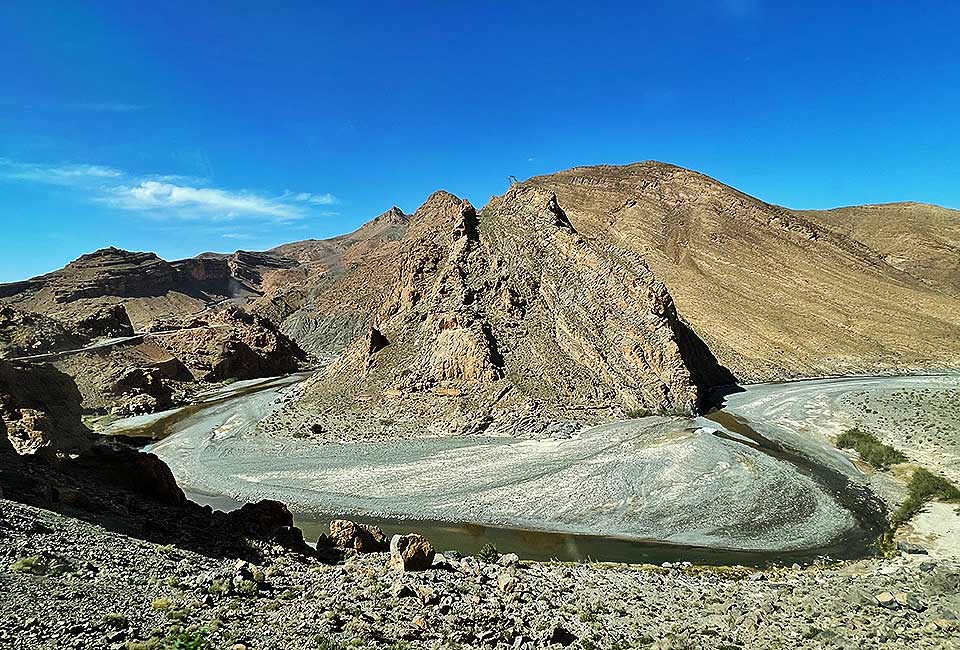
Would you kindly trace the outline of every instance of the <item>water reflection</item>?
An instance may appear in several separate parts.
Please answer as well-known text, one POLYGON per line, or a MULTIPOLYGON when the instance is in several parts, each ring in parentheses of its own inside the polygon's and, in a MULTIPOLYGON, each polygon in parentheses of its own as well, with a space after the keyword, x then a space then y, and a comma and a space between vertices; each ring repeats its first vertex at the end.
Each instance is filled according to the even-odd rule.
MULTIPOLYGON (((641 564, 655 564, 685 562, 702 565, 723 566, 737 565, 759 567, 774 565, 808 564, 821 559, 850 559, 864 556, 864 548, 843 546, 794 552, 751 552, 673 545, 622 538, 541 531, 471 524, 409 519, 404 520, 332 513, 295 513, 295 523, 303 532, 308 542, 314 542, 320 534, 329 532, 329 520, 346 517, 357 522, 378 526, 388 535, 416 532, 427 537, 439 551, 455 550, 465 555, 474 555, 486 544, 493 544, 502 553, 512 552, 526 560, 583 562, 587 561, 641 564)), ((193 501, 227 511, 243 505, 229 497, 197 494, 186 495, 193 501)))

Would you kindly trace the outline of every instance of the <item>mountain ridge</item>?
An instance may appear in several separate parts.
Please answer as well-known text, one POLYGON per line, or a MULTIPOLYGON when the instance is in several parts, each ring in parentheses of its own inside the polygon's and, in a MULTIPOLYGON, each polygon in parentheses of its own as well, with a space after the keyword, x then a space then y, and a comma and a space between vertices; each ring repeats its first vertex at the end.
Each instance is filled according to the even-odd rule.
MULTIPOLYGON (((570 229, 602 250, 602 256, 625 260, 638 270, 643 263, 666 287, 684 325, 740 381, 764 381, 810 376, 914 371, 960 365, 960 275, 952 262, 960 236, 960 212, 917 202, 849 206, 826 211, 794 210, 763 201, 699 172, 655 160, 630 164, 581 166, 520 181, 477 213, 494 208, 519 188, 532 188, 551 196, 570 229)), ((291 242, 263 252, 211 253, 167 263, 147 253, 141 272, 148 277, 152 265, 192 278, 189 290, 150 297, 112 296, 103 300, 124 302, 137 326, 158 313, 182 317, 220 302, 246 303, 251 310, 279 324, 284 332, 321 357, 334 357, 366 336, 402 280, 397 271, 389 277, 381 273, 401 254, 402 242, 428 213, 408 215, 395 206, 351 232, 328 239, 291 242), (237 290, 226 289, 221 282, 237 282, 237 290)), ((18 283, 0 285, 0 300, 37 312, 79 309, 85 298, 60 302, 31 298, 57 271, 18 283)), ((462 201, 450 193, 438 189, 423 204, 462 201)))

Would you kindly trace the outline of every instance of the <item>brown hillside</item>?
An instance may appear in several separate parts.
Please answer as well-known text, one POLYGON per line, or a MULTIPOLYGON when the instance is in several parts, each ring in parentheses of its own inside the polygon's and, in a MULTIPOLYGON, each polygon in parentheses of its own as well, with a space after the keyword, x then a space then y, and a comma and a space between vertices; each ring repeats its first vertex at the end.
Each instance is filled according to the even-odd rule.
POLYGON ((679 310, 719 358, 743 382, 793 377, 906 370, 960 365, 960 300, 949 288, 957 284, 956 248, 957 212, 924 206, 884 207, 884 215, 910 214, 893 227, 883 225, 874 207, 854 208, 826 213, 802 213, 770 205, 698 173, 664 163, 646 162, 622 167, 608 166, 584 167, 530 179, 521 185, 555 193, 576 229, 610 247, 640 255, 671 291, 679 310), (942 218, 944 228, 933 225, 942 218))

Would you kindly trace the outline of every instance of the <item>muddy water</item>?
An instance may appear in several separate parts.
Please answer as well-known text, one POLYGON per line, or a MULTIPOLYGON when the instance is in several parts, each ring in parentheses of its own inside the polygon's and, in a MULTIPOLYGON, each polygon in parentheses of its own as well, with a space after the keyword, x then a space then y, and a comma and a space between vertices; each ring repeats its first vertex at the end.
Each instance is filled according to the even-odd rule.
POLYGON ((278 377, 237 382, 207 395, 201 395, 199 401, 193 404, 143 416, 137 416, 115 421, 99 433, 115 437, 134 446, 141 447, 174 434, 180 428, 180 424, 209 409, 248 396, 268 391, 274 391, 304 381, 314 373, 309 371, 278 377))
MULTIPOLYGON (((428 538, 439 551, 455 550, 464 555, 476 554, 485 544, 492 544, 502 553, 515 553, 524 560, 579 562, 604 562, 660 565, 664 563, 690 562, 697 565, 762 567, 797 564, 806 565, 820 560, 861 558, 873 553, 871 544, 842 542, 826 548, 792 552, 749 552, 665 544, 655 542, 604 536, 598 536, 416 519, 392 519, 349 514, 311 512, 294 514, 295 524, 303 531, 305 539, 312 544, 322 533, 328 533, 330 520, 345 517, 364 524, 379 526, 387 536, 415 532, 428 538)), ((186 493, 189 499, 202 505, 209 505, 217 510, 230 511, 240 507, 240 502, 227 496, 186 493)))

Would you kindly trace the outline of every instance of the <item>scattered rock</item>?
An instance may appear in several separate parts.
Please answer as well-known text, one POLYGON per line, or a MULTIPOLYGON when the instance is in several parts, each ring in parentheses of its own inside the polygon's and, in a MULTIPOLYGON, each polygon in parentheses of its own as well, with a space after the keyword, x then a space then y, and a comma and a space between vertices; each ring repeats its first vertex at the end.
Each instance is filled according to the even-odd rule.
POLYGON ((556 625, 547 639, 550 644, 558 644, 564 646, 569 646, 577 640, 577 637, 564 627, 556 625))
POLYGON ((887 592, 882 592, 874 595, 874 597, 878 605, 887 609, 895 609, 899 608, 899 604, 893 593, 887 592))
POLYGON ((927 550, 921 546, 917 544, 909 542, 903 541, 898 541, 897 546, 898 550, 908 554, 927 554, 927 550))
POLYGON ((517 554, 513 553, 508 553, 501 555, 497 562, 500 566, 507 567, 515 567, 519 565, 519 558, 517 554))

